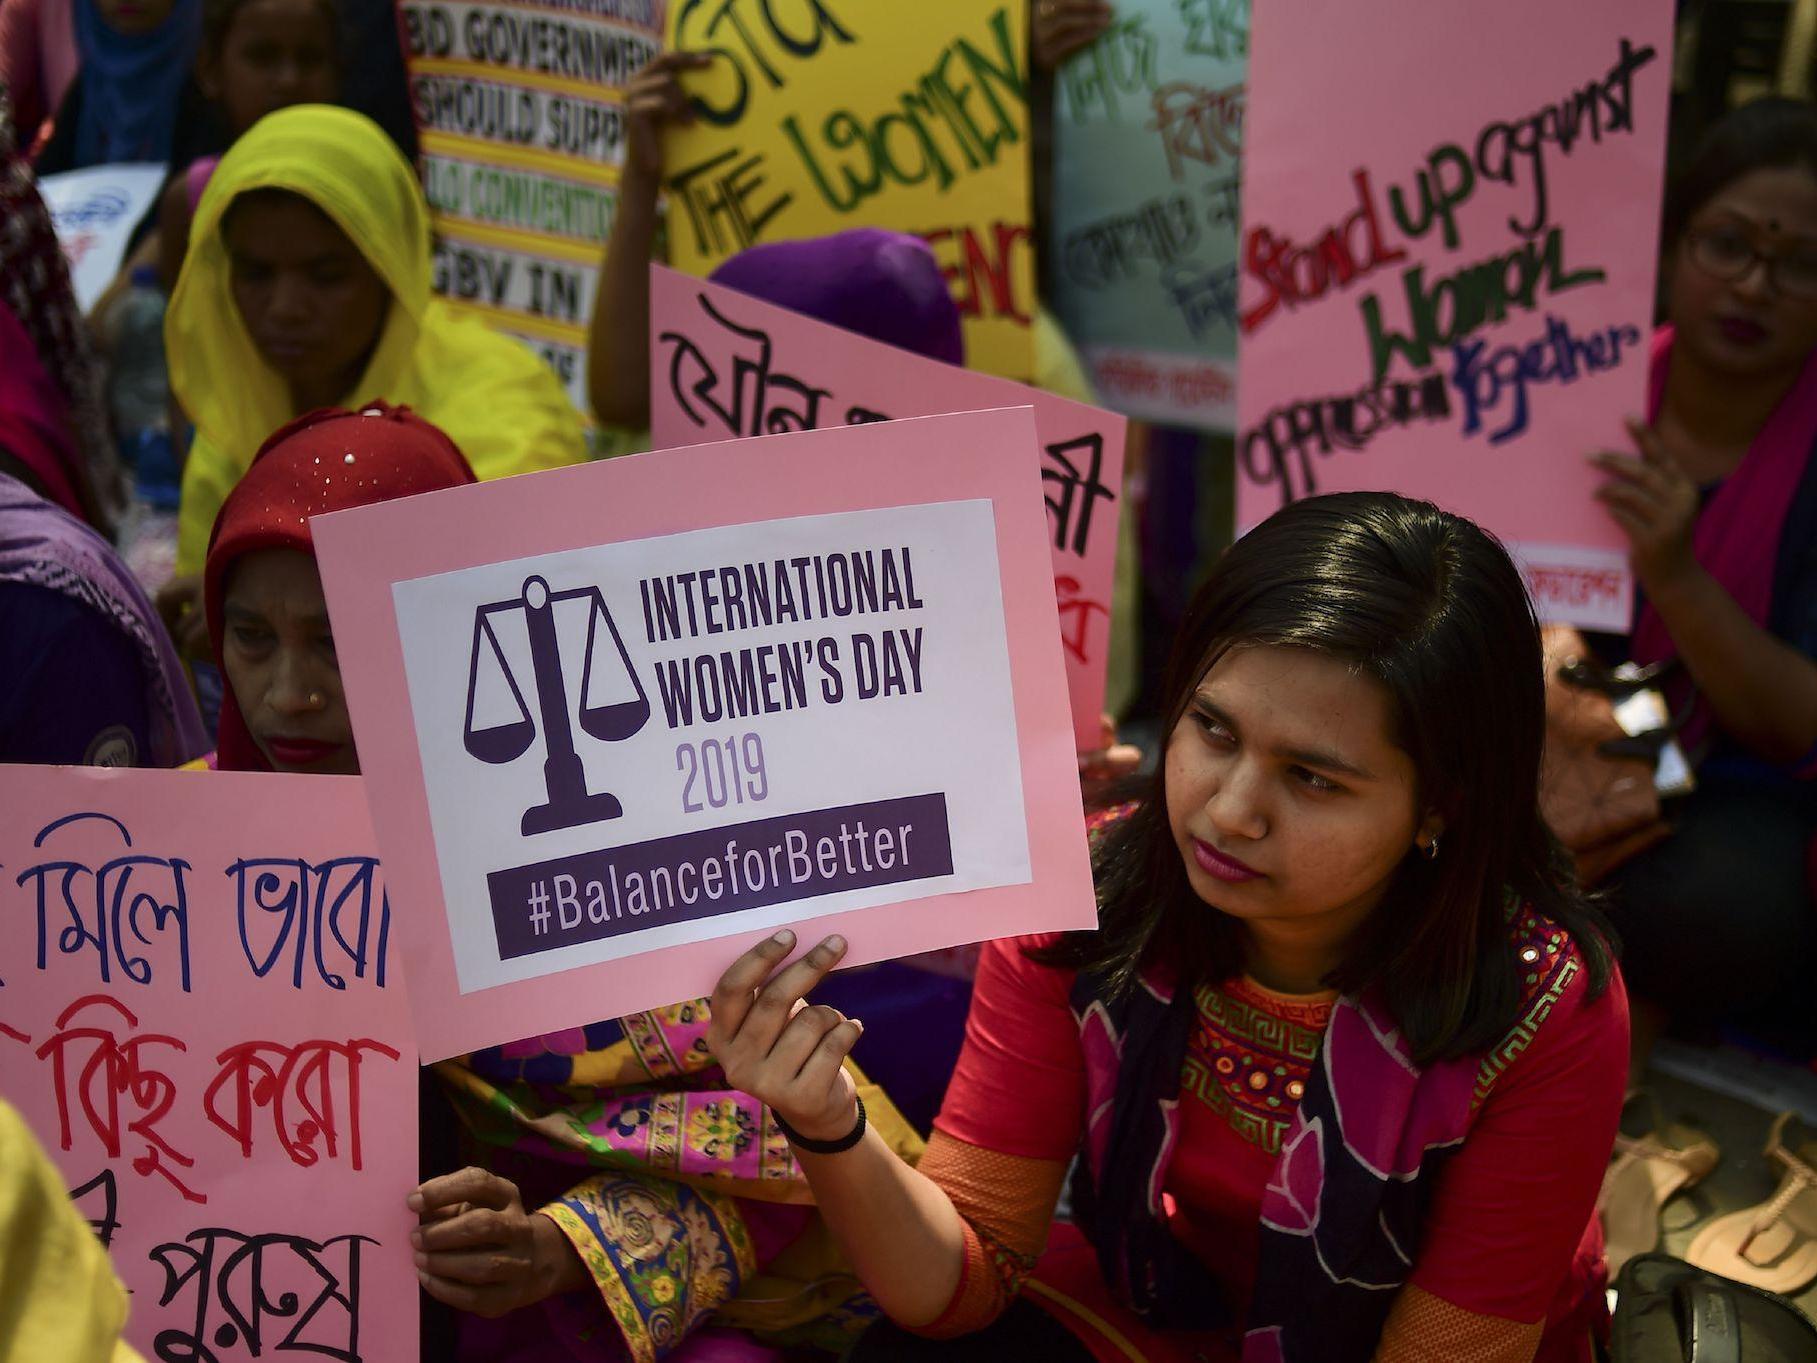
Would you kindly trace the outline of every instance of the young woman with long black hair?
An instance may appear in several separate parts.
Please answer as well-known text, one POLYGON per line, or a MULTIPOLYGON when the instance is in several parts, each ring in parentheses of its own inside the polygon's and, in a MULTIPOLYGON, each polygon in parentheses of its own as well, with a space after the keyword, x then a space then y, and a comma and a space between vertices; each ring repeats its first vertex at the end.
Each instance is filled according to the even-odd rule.
POLYGON ((732 964, 714 995, 709 1043, 731 1079, 784 1119, 822 1214, 890 1320, 867 1335, 852 1358, 1243 1358, 1246 1363, 1586 1359, 1600 1315, 1600 1236, 1592 1211, 1622 1102, 1627 1009, 1606 936, 1536 808, 1544 700, 1537 628, 1518 573, 1500 545, 1468 521, 1386 493, 1316 497, 1283 510, 1232 547, 1199 593, 1173 650, 1165 757, 1143 796, 1095 830, 1099 932, 985 947, 964 1051, 925 1159, 913 1170, 870 1134, 841 1065, 862 1023, 803 1000, 845 949, 830 938, 785 967, 795 938, 784 931, 732 964), (1070 1165, 1073 1227, 1050 1225, 1070 1165))

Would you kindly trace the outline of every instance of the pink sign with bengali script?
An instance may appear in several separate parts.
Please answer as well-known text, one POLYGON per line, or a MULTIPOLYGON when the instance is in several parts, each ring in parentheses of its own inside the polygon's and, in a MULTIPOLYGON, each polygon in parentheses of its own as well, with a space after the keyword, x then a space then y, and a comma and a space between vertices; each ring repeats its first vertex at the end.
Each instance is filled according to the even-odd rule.
POLYGON ((1631 448, 1622 418, 1644 413, 1672 47, 1673 6, 1666 0, 1545 0, 1461 10, 1452 0, 1405 0, 1388 20, 1371 6, 1273 0, 1252 15, 1239 306, 1241 339, 1237 452, 1239 529, 1250 528, 1287 502, 1315 493, 1379 488, 1427 498, 1498 533, 1520 561, 1542 618, 1625 632, 1633 603, 1625 537, 1591 494, 1603 477, 1584 461, 1595 450, 1631 448))
POLYGON ((56 1163, 132 1295, 126 1337, 146 1358, 240 1360, 311 1356, 374 1362, 417 1357, 419 1289, 407 1237, 415 1223, 403 1200, 417 1181, 417 1057, 392 946, 390 912, 359 781, 345 778, 4 766, 0 778, 0 1085, 56 1163))
POLYGON ((916 355, 655 264, 651 267, 651 419, 653 444, 658 450, 726 438, 1009 406, 1031 406, 1035 414, 1043 495, 1049 520, 1054 579, 1077 744, 1082 752, 1099 747, 1123 478, 1126 417, 1036 388, 916 355))

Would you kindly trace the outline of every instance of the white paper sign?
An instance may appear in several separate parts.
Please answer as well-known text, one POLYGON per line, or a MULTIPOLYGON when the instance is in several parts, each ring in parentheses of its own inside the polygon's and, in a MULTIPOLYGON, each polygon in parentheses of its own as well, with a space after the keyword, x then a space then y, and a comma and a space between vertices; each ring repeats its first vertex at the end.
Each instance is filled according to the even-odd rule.
POLYGON ((1027 883, 1032 879, 992 502, 981 499, 824 514, 707 529, 486 565, 395 584, 393 599, 462 993, 687 942, 724 937, 906 898, 1027 883))
POLYGON ((126 163, 88 168, 45 177, 37 182, 71 271, 73 288, 81 310, 88 312, 120 271, 131 233, 155 201, 167 171, 162 163, 126 163))

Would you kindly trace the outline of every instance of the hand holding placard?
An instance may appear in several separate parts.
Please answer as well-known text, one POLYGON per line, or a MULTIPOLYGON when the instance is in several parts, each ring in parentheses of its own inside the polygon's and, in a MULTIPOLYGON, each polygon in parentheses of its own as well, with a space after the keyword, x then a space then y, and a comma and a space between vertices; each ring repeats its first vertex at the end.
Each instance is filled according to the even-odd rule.
POLYGON ((784 928, 738 957, 720 979, 711 996, 712 1021, 707 1034, 708 1045, 731 1086, 763 1102, 800 1135, 814 1141, 837 1142, 851 1132, 858 1119, 856 1084, 843 1064, 863 1033, 863 1023, 824 1005, 802 1006, 812 990, 843 958, 847 944, 837 934, 822 940, 795 962, 784 966, 797 941, 794 932, 784 928))
POLYGON ((312 525, 352 712, 394 883, 445 907, 441 923, 404 941, 422 1041, 438 1057, 705 994, 738 948, 789 923, 847 937, 853 964, 986 937, 1096 921, 1084 849, 1035 434, 1027 411, 996 411, 841 428, 671 451, 363 508, 312 525))

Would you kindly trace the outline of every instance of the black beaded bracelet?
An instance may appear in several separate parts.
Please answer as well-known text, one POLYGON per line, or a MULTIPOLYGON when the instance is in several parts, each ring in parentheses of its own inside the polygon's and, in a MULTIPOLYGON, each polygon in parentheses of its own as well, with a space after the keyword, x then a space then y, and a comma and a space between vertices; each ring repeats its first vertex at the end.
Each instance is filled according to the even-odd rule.
POLYGON ((830 1155, 844 1152, 859 1143, 865 1133, 867 1122, 865 1108, 861 1098, 856 1098, 857 1118, 853 1128, 845 1137, 830 1141, 809 1139, 799 1134, 773 1108, 771 1114, 777 1126, 792 1145, 805 1152, 820 1155, 830 1155))

